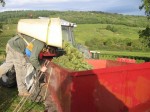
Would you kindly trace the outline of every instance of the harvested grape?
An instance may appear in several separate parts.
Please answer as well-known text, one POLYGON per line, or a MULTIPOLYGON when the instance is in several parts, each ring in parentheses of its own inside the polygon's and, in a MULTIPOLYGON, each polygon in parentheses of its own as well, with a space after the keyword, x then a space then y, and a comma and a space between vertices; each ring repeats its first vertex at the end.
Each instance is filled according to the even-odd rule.
POLYGON ((70 44, 71 43, 64 42, 63 47, 63 48, 65 52, 66 53, 62 56, 53 58, 52 61, 53 62, 65 68, 66 68, 77 71, 85 70, 89 70, 92 69, 92 66, 87 63, 84 58, 83 54, 70 44))

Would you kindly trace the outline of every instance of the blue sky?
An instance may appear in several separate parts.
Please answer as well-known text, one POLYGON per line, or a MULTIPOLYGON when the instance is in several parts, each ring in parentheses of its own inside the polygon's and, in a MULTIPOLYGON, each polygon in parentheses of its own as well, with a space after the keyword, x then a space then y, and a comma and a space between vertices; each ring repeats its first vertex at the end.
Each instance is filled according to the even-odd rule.
POLYGON ((139 8, 139 7, 141 4, 141 0, 5 0, 6 4, 6 6, 4 7, 0 7, 0 11, 17 10, 54 10, 65 11, 69 10, 78 11, 100 11, 105 12, 116 13, 128 15, 144 15, 144 11, 140 11, 139 8))

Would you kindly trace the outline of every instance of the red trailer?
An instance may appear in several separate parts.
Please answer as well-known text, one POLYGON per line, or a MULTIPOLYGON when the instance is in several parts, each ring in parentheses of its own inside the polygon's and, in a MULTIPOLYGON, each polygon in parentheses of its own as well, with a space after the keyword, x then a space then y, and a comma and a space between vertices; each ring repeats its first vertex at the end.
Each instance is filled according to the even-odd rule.
POLYGON ((72 71, 61 67, 51 62, 50 61, 49 67, 47 71, 47 78, 49 94, 46 99, 47 103, 51 97, 57 108, 58 112, 150 112, 150 62, 138 64, 128 63, 116 61, 106 60, 95 60, 91 59, 86 61, 94 67, 92 70, 82 71, 72 71), (48 79, 50 75, 50 80, 48 79))

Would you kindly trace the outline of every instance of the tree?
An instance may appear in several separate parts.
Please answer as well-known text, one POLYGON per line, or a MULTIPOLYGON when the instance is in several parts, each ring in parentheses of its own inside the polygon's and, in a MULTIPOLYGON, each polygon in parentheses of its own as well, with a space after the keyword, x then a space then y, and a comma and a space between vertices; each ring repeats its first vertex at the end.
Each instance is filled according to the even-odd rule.
POLYGON ((150 27, 148 26, 147 25, 146 29, 145 29, 141 31, 139 31, 139 38, 142 38, 144 43, 146 43, 149 48, 150 48, 150 27))
POLYGON ((0 0, 0 5, 1 3, 4 8, 5 5, 5 1, 4 0, 0 0))
POLYGON ((148 19, 150 19, 150 0, 142 0, 142 5, 140 6, 139 7, 140 10, 143 9, 145 10, 145 14, 147 15, 148 19))
POLYGON ((150 0, 142 0, 142 5, 138 8, 140 9, 144 9, 145 11, 145 13, 148 19, 148 24, 146 28, 144 30, 140 31, 139 32, 139 38, 141 38, 145 44, 146 42, 147 44, 147 45, 150 49, 150 21, 149 23, 150 17, 150 0))

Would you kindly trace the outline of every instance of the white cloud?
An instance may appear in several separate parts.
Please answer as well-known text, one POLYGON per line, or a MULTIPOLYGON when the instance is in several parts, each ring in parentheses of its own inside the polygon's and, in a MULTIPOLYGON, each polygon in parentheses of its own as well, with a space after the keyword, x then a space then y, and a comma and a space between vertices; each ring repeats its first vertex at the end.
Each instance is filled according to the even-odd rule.
POLYGON ((10 6, 15 5, 19 6, 18 5, 32 4, 38 4, 43 3, 41 4, 48 3, 55 3, 62 2, 66 2, 69 0, 8 0, 8 3, 6 0, 6 5, 10 6))
MULTIPOLYGON (((20 10, 62 10, 69 10, 86 11, 97 11, 110 12, 115 13, 130 14, 134 14, 135 11, 138 16, 137 12, 141 13, 139 9, 138 8, 141 2, 141 0, 106 0, 5 0, 6 4, 6 6, 4 7, 0 7, 0 13, 1 11, 20 10)), ((144 13, 143 14, 144 16, 144 13)))
POLYGON ((39 3, 37 4, 43 3, 41 4, 46 3, 56 3, 69 2, 80 2, 78 1, 82 2, 86 2, 91 1, 93 0, 8 0, 8 3, 7 1, 5 2, 9 5, 18 5, 31 4, 36 4, 39 3))

